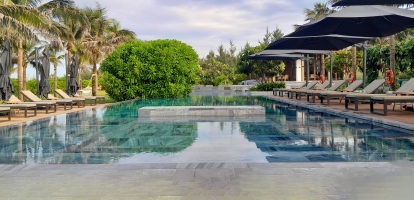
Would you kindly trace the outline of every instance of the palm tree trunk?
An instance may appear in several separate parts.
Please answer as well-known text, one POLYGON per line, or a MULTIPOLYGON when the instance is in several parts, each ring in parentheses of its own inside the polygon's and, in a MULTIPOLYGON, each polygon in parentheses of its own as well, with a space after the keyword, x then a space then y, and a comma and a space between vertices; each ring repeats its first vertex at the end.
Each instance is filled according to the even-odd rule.
POLYGON ((57 63, 54 63, 54 96, 57 97, 56 93, 57 85, 57 63))
POLYGON ((324 54, 321 54, 321 76, 322 74, 325 78, 325 61, 324 63, 325 59, 324 54))
POLYGON ((96 96, 97 94, 97 65, 95 60, 93 63, 92 78, 92 96, 96 96))
POLYGON ((26 85, 27 81, 27 72, 26 74, 27 70, 27 64, 24 64, 23 69, 23 90, 26 90, 27 86, 26 88, 27 83, 26 85))
POLYGON ((18 91, 19 89, 18 97, 22 102, 23 100, 23 95, 20 93, 23 89, 23 52, 23 42, 20 38, 18 41, 18 91))
POLYGON ((315 82, 317 73, 316 70, 317 56, 318 55, 315 55, 313 65, 313 70, 314 74, 313 72, 314 78, 315 79, 313 79, 315 82))
POLYGON ((65 66, 66 68, 66 78, 65 76, 66 82, 66 86, 65 90, 68 90, 68 76, 70 73, 69 68, 70 70, 71 61, 73 46, 74 45, 70 42, 68 42, 67 47, 68 57, 67 62, 67 66, 65 66))
POLYGON ((356 46, 353 46, 352 49, 352 73, 353 71, 355 78, 356 76, 356 58, 357 60, 356 55, 356 46))
MULTIPOLYGON (((82 66, 81 68, 82 64, 81 61, 79 61, 78 75, 77 80, 78 78, 78 84, 81 91, 83 88, 81 76, 82 66)), ((78 59, 80 60, 82 59, 78 59)))
MULTIPOLYGON (((393 72, 394 76, 394 80, 395 80, 395 35, 391 35, 389 40, 390 46, 390 70, 393 72)), ((391 87, 394 92, 396 90, 396 86, 395 82, 397 81, 395 81, 391 84, 391 87)))

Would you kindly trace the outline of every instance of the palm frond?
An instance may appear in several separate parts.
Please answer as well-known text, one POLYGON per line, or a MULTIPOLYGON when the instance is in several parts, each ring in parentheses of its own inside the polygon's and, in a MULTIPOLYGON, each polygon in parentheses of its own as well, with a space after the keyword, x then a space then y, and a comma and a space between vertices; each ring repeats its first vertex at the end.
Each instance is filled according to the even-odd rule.
POLYGON ((38 39, 37 35, 33 32, 32 28, 21 22, 12 17, 3 15, 0 10, 0 25, 1 23, 2 27, 0 30, 0 37, 3 38, 7 38, 14 39, 19 38, 25 40, 38 40, 38 39))
POLYGON ((81 24, 81 26, 90 26, 89 20, 88 20, 87 16, 83 13, 78 8, 74 7, 74 5, 73 1, 69 1, 73 3, 68 3, 68 1, 59 0, 54 0, 42 5, 38 8, 40 11, 45 13, 46 15, 50 16, 54 19, 58 20, 60 22, 70 21, 74 21, 81 24))

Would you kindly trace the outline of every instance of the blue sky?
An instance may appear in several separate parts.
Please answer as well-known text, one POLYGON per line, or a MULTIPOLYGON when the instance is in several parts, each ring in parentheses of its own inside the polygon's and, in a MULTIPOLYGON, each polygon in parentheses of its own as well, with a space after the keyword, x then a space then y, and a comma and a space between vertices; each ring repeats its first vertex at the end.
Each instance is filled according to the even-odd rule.
MULTIPOLYGON (((223 44, 225 48, 229 49, 229 41, 233 40, 238 52, 248 41, 251 45, 258 45, 258 40, 262 40, 267 26, 271 32, 278 26, 285 35, 293 31, 293 24, 304 24, 303 8, 312 8, 314 3, 319 0, 120 0, 116 1, 110 0, 75 0, 76 5, 82 8, 86 6, 95 7, 97 2, 107 9, 109 17, 117 19, 121 24, 122 28, 130 29, 136 33, 138 38, 143 40, 164 39, 176 39, 184 42, 193 47, 200 57, 205 57, 210 50, 216 51, 219 45, 223 44)), ((30 66, 27 73, 29 79, 34 77, 34 70, 30 66)), ((58 76, 64 75, 64 67, 58 67, 58 76)))

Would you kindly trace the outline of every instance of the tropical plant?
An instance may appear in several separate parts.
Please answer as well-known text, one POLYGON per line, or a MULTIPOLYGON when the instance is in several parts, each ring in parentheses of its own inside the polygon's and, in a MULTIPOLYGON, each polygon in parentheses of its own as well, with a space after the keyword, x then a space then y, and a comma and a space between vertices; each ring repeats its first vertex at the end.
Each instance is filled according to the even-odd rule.
POLYGON ((253 86, 255 87, 250 88, 250 91, 273 91, 273 88, 285 88, 285 82, 270 82, 268 83, 261 83, 257 85, 253 86))
MULTIPOLYGON (((333 66, 333 74, 337 74, 341 78, 353 70, 349 67, 351 63, 351 59, 347 59, 352 57, 352 53, 353 52, 346 49, 345 50, 341 50, 334 53, 333 66)), ((357 68, 362 68, 363 55, 362 51, 357 51, 356 54, 356 61, 355 63, 357 68)), ((326 57, 325 59, 325 63, 329 63, 330 61, 330 57, 326 57)))

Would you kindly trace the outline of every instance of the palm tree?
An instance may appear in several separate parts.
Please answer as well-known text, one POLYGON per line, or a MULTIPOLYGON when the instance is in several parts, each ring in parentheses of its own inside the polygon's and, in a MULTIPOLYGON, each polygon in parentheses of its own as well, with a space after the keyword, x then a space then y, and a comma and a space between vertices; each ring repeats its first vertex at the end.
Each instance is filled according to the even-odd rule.
MULTIPOLYGON (((52 18, 55 19, 62 24, 67 28, 65 32, 59 35, 60 39, 56 41, 55 41, 58 45, 62 44, 60 41, 61 38, 64 41, 68 55, 68 58, 71 58, 74 50, 74 42, 81 41, 84 35, 87 31, 87 29, 90 25, 88 19, 85 15, 80 9, 76 7, 73 0, 53 0, 49 2, 42 5, 38 7, 38 9, 52 18)), ((68 59, 68 65, 70 66, 71 59, 68 59)), ((66 71, 66 75, 70 72, 66 71)))
POLYGON ((74 51, 78 56, 78 61, 79 65, 78 72, 79 70, 78 77, 78 83, 81 89, 82 89, 82 82, 81 73, 87 70, 90 65, 88 65, 92 62, 91 59, 92 56, 91 56, 89 51, 82 46, 82 42, 76 42, 74 45, 74 51))
MULTIPOLYGON (((14 0, 6 0, 0 3, 0 24, 2 24, 2 28, 0 31, 0 38, 10 38, 14 43, 18 50, 18 73, 19 91, 23 90, 23 57, 24 53, 23 46, 30 41, 38 41, 37 33, 48 39, 54 38, 58 35, 66 32, 64 27, 39 11, 36 7, 42 1, 38 0, 28 0, 24 1, 14 0)), ((19 93, 19 99, 23 101, 23 96, 19 93)))
POLYGON ((57 67, 59 64, 63 64, 61 60, 64 59, 65 55, 60 53, 58 48, 51 48, 50 55, 50 62, 53 63, 54 69, 54 95, 56 98, 57 81, 57 67))
POLYGON ((83 41, 83 45, 90 53, 93 67, 92 72, 92 95, 95 96, 97 95, 97 64, 107 55, 111 53, 120 45, 126 42, 131 39, 135 38, 135 33, 129 30, 125 29, 120 29, 120 24, 116 20, 108 18, 106 14, 106 8, 101 7, 101 6, 98 2, 96 8, 85 7, 84 12, 86 16, 87 16, 91 24, 89 35, 85 37, 85 40, 83 41))
POLYGON ((334 12, 334 10, 329 9, 327 5, 327 3, 315 3, 313 9, 306 8, 302 11, 305 15, 305 21, 311 21, 316 20, 330 14, 334 12))

